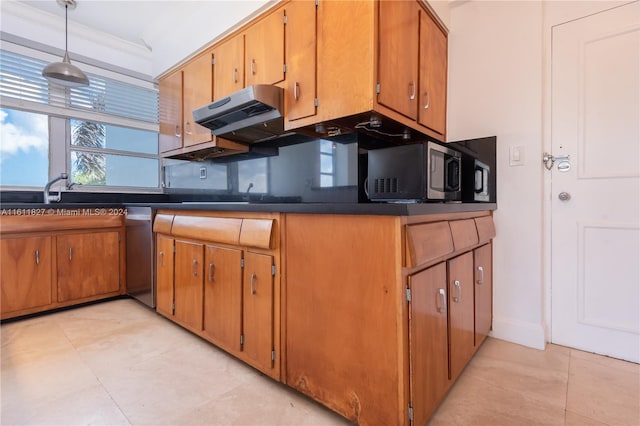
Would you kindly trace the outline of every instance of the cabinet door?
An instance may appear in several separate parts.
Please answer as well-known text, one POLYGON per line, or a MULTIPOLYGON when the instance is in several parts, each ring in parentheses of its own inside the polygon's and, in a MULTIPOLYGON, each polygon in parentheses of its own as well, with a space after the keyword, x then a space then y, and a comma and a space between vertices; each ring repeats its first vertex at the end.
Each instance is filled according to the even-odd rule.
POLYGON ((214 77, 213 81, 214 87, 213 95, 215 100, 219 100, 244 87, 244 68, 243 64, 244 58, 244 35, 239 35, 221 44, 213 50, 214 62, 214 77))
POLYGON ((281 9, 268 16, 249 28, 245 34, 246 59, 245 64, 246 85, 263 84, 274 84, 284 80, 284 17, 283 10, 281 9))
POLYGON ((242 256, 242 250, 207 245, 205 249, 205 274, 204 297, 204 332, 218 344, 226 349, 240 351, 241 322, 242 318, 242 270, 241 266, 242 256))
POLYGON ((161 235, 157 235, 156 244, 157 242, 156 279, 156 308, 157 312, 169 317, 173 315, 174 288, 174 240, 169 237, 161 235))
POLYGON ((184 67, 183 72, 183 110, 184 122, 183 126, 184 136, 184 146, 186 147, 213 140, 211 130, 194 122, 193 117, 193 110, 208 104, 212 102, 212 58, 211 54, 204 54, 184 67))
POLYGON ((117 292, 120 288, 120 233, 115 231, 62 235, 56 236, 57 254, 57 279, 58 301, 63 302, 97 295, 117 292))
POLYGON ((243 342, 242 350, 253 362, 256 367, 264 371, 272 369, 274 365, 271 352, 274 350, 273 291, 274 284, 272 272, 273 260, 272 256, 246 252, 243 282, 243 342))
POLYGON ((411 400, 414 410, 414 424, 424 425, 435 410, 447 390, 449 385, 447 327, 447 272, 445 263, 441 263, 410 277, 411 300, 409 313, 410 335, 411 400))
POLYGON ((420 53, 419 57, 420 83, 420 92, 418 122, 423 125, 442 135, 446 132, 446 98, 447 76, 447 37, 426 12, 420 11, 420 53))
POLYGON ((183 89, 183 78, 182 71, 177 71, 159 81, 159 149, 160 153, 181 148, 182 144, 183 101, 182 99, 183 89))
POLYGON ((186 326, 198 331, 203 329, 203 244, 177 240, 175 242, 175 260, 174 295, 174 316, 175 320, 186 326))
POLYGON ((490 242, 474 251, 475 291, 475 347, 479 346, 490 331, 492 324, 492 246, 490 242))
POLYGON ((447 262, 448 266, 449 322, 449 357, 450 379, 455 380, 461 372, 474 353, 474 296, 473 273, 473 252, 468 252, 447 262))
POLYGON ((378 79, 380 90, 378 97, 378 102, 412 119, 417 119, 418 77, 418 41, 419 7, 415 1, 394 1, 384 0, 379 2, 379 40, 378 79))
POLYGON ((287 22, 286 27, 286 48, 287 82, 285 100, 286 117, 290 121, 311 116, 316 114, 315 100, 316 96, 316 12, 317 8, 315 2, 303 1, 296 1, 286 5, 287 22))
POLYGON ((52 257, 51 252, 51 237, 24 237, 4 239, 0 240, 0 258, 1 308, 2 314, 13 312, 25 309, 48 305, 52 303, 51 278, 52 257))

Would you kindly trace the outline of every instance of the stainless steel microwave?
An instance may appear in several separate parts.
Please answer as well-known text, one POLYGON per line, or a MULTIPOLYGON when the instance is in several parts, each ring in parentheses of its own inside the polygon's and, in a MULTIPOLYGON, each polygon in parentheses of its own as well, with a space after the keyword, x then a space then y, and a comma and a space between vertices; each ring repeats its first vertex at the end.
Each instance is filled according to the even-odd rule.
POLYGON ((457 151, 433 142, 404 145, 372 150, 368 151, 368 168, 366 185, 369 199, 373 201, 414 201, 418 202, 433 201, 461 201, 461 154, 457 151))

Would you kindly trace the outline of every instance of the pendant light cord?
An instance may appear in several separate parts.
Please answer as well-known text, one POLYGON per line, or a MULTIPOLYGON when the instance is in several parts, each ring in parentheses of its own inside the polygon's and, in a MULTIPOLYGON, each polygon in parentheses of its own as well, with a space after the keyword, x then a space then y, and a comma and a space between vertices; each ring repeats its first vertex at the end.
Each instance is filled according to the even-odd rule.
POLYGON ((68 6, 69 5, 65 4, 65 52, 68 52, 68 6))

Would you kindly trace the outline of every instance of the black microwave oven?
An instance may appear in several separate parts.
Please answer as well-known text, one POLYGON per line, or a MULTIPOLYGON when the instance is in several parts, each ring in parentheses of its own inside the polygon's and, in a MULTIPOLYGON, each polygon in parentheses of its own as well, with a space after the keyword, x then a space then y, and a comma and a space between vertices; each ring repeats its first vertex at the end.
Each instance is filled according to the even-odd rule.
POLYGON ((457 151, 434 142, 427 142, 418 144, 403 145, 372 150, 368 151, 368 166, 366 187, 368 198, 372 201, 405 201, 409 202, 448 201, 460 201, 462 197, 462 174, 461 154, 457 151))

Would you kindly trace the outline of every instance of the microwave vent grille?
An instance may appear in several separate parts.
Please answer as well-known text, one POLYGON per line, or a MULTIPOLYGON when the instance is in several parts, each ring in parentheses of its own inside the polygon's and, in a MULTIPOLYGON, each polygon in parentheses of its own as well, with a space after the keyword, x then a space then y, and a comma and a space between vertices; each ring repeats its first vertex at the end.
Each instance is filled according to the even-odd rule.
POLYGON ((381 194, 398 193, 398 178, 376 178, 374 182, 374 193, 381 194))

